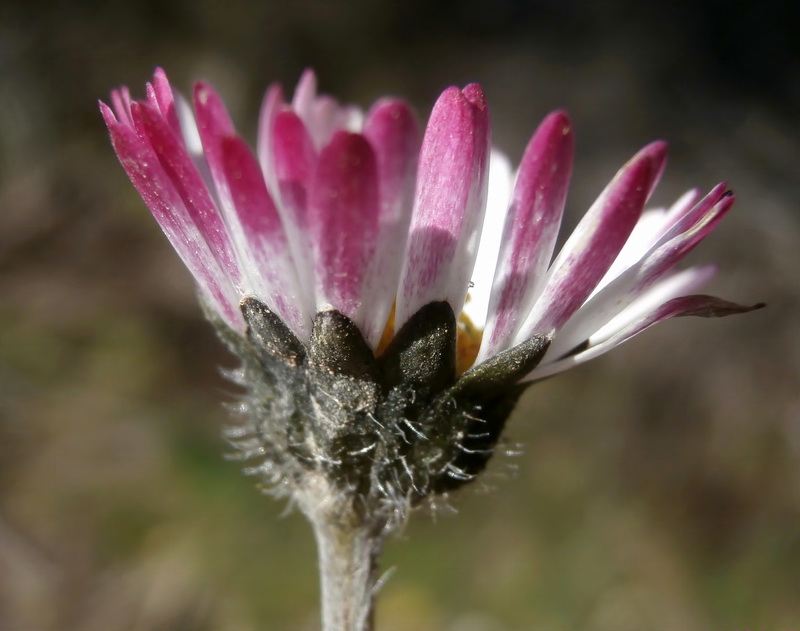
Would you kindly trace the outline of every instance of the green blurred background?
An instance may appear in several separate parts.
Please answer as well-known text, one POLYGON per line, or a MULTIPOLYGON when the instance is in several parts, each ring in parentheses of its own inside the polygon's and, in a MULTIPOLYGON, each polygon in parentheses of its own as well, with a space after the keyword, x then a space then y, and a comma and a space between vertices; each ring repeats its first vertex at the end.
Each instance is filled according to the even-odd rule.
POLYGON ((620 165, 645 142, 661 137, 671 140, 671 162, 654 201, 666 205, 686 189, 728 179, 739 197, 735 210, 692 258, 723 265, 709 291, 739 302, 767 301, 769 309, 721 321, 683 319, 665 324, 596 362, 532 388, 510 424, 503 450, 481 482, 451 498, 434 516, 420 511, 389 545, 384 565, 397 568, 381 592, 378 617, 380 631, 669 630, 797 629, 800 625, 800 407, 798 117, 800 58, 790 2, 607 2, 495 0, 317 0, 219 3, 206 0, 154 0, 122 3, 4 0, 0 6, 0 631, 302 631, 318 628, 315 550, 303 518, 261 494, 222 454, 219 427, 234 391, 216 371, 233 363, 202 319, 190 279, 113 157, 95 102, 121 83, 140 96, 156 64, 186 93, 195 77, 211 80, 224 96, 240 129, 252 139, 261 93, 273 79, 290 89, 304 67, 316 67, 323 90, 364 106, 386 92, 407 97, 423 116, 446 85, 480 81, 493 111, 494 141, 516 160, 541 117, 556 106, 568 108, 576 125, 577 156, 567 224, 572 225, 620 165))

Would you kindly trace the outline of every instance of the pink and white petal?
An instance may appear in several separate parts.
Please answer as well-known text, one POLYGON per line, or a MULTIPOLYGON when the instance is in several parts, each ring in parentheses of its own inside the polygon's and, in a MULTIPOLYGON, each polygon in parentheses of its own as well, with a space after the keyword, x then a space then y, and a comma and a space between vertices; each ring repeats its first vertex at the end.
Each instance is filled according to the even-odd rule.
POLYGON ((208 138, 219 138, 225 136, 231 136, 235 134, 235 128, 222 100, 210 84, 203 82, 197 82, 193 92, 197 126, 202 141, 208 138))
POLYGON ((672 222, 666 228, 657 243, 662 244, 672 239, 677 235, 691 230, 696 224, 704 222, 707 215, 714 212, 715 207, 723 200, 728 197, 732 197, 732 192, 728 191, 726 183, 718 184, 704 197, 688 210, 678 215, 677 213, 671 218, 672 222))
POLYGON ((243 141, 236 137, 234 127, 221 99, 208 84, 198 83, 194 91, 198 128, 219 198, 227 229, 235 247, 244 275, 244 293, 254 293, 274 311, 303 339, 308 339, 311 307, 310 295, 297 280, 287 239, 276 207, 268 192, 258 164, 243 141))
POLYGON ((569 352, 577 346, 586 342, 601 341, 623 327, 628 321, 654 309, 668 300, 683 295, 687 295, 697 290, 715 274, 716 266, 711 265, 675 272, 670 269, 666 269, 649 283, 642 283, 640 279, 630 277, 623 287, 609 287, 585 303, 557 333, 551 345, 553 357, 558 357, 569 352), (638 287, 633 287, 636 282, 640 283, 638 287))
MULTIPOLYGON (((213 183, 213 189, 217 194, 224 212, 228 215, 231 211, 230 193, 223 172, 224 167, 221 152, 221 142, 223 138, 235 135, 235 130, 233 124, 221 99, 209 84, 198 82, 194 89, 194 103, 196 115, 197 130, 202 144, 202 151, 208 165, 213 183)), ((230 226, 230 218, 226 216, 226 223, 230 226)))
POLYGON ((133 127, 133 122, 130 108, 132 101, 129 90, 125 85, 117 90, 111 91, 111 99, 114 112, 118 121, 123 124, 129 127, 133 127))
POLYGON ((272 153, 277 195, 272 194, 285 229, 296 265, 298 277, 305 295, 314 303, 315 285, 312 260, 308 257, 312 244, 308 229, 308 208, 310 189, 319 158, 303 122, 295 113, 285 109, 276 116, 272 133, 273 148, 272 153))
MULTIPOLYGON (((238 294, 219 265, 170 178, 162 167, 152 147, 143 140, 130 128, 115 122, 108 125, 112 143, 123 167, 137 190, 182 260, 194 277, 204 298, 228 325, 240 331, 244 331, 244 323, 238 308, 238 294)), ((102 104, 103 114, 107 121, 113 114, 102 104)))
POLYGON ((413 112, 405 102, 395 99, 384 99, 377 102, 369 112, 364 125, 363 134, 370 143, 375 153, 379 175, 382 210, 382 220, 395 223, 403 219, 410 221, 420 143, 419 129, 413 112))
POLYGON ((666 212, 662 228, 662 232, 652 239, 652 244, 684 216, 688 213, 699 203, 703 196, 699 189, 691 189, 678 198, 666 212))
POLYGON ((601 328, 589 336, 589 347, 594 346, 612 337, 635 321, 669 301, 675 298, 689 295, 697 291, 711 280, 716 273, 719 266, 713 264, 686 269, 678 272, 673 272, 665 276, 639 296, 601 328))
POLYGON ((128 127, 130 127, 118 119, 114 109, 101 100, 98 100, 98 106, 105 123, 107 127, 122 125, 128 127))
POLYGON ((147 140, 153 149, 163 169, 183 202, 192 221, 198 228, 203 238, 207 242, 219 265, 240 293, 243 291, 242 279, 235 253, 229 238, 223 221, 211 197, 204 181, 187 152, 185 147, 174 134, 157 110, 145 103, 132 103, 133 119, 140 137, 147 140))
POLYGON ((313 104, 311 114, 305 122, 314 143, 315 147, 319 150, 330 141, 335 131, 341 128, 339 121, 340 107, 338 103, 334 98, 327 95, 324 95, 317 98, 313 104))
POLYGON ((606 273, 626 242, 641 213, 655 177, 663 164, 666 148, 663 143, 653 143, 634 156, 616 175, 587 213, 568 240, 552 266, 541 294, 516 338, 517 344, 535 333, 552 336, 572 315, 588 297, 606 273))
MULTIPOLYGON (((572 317, 562 328, 551 346, 553 354, 565 352, 588 338, 590 334, 603 326, 671 271, 675 265, 708 235, 733 205, 734 197, 725 197, 700 221, 685 232, 674 237, 665 243, 657 243, 643 259, 630 267, 600 291, 593 295, 572 317)), ((684 293, 693 290, 688 288, 684 293)))
POLYGON ((564 112, 557 111, 546 117, 530 140, 523 156, 505 225, 489 311, 489 316, 478 361, 506 349, 529 313, 542 288, 561 222, 571 173, 574 145, 570 121, 564 112))
POLYGON ((446 89, 434 106, 422 143, 414 208, 397 301, 396 324, 398 328, 423 306, 434 301, 447 301, 458 314, 462 309, 476 255, 485 207, 490 137, 488 111, 480 88, 473 83, 462 91, 455 87, 446 89))
POLYGON ((316 99, 308 116, 303 119, 314 142, 315 147, 319 150, 330 141, 336 131, 343 131, 358 132, 362 130, 364 122, 364 114, 359 108, 352 106, 343 107, 332 97, 325 95, 320 95, 316 99))
POLYGON ((369 269, 364 301, 373 306, 364 314, 367 318, 363 332, 367 341, 373 349, 377 347, 385 327, 396 296, 411 216, 420 143, 419 129, 413 113, 405 102, 393 99, 385 99, 376 103, 369 112, 364 125, 364 135, 373 148, 377 166, 380 207, 380 214, 375 258, 369 269))
POLYGON ((696 189, 689 191, 682 196, 668 209, 653 209, 645 210, 625 245, 607 273, 592 293, 592 297, 634 264, 641 260, 657 243, 662 242, 668 232, 672 234, 671 229, 686 215, 695 208, 701 197, 700 191, 696 189))
POLYGON ((468 317, 475 327, 481 329, 485 327, 502 240, 504 228, 509 210, 513 179, 512 167, 508 158, 500 151, 492 150, 490 155, 486 209, 475 263, 469 285, 468 295, 462 311, 468 317))
POLYGON ((300 230, 304 230, 306 225, 306 213, 308 192, 317 164, 318 157, 311 138, 304 123, 298 115, 291 111, 286 110, 279 113, 275 120, 273 131, 273 152, 275 171, 278 184, 280 207, 284 214, 284 221, 300 230))
POLYGON ((365 116, 363 111, 359 107, 352 105, 340 105, 337 120, 337 127, 346 131, 357 132, 362 130, 365 122, 365 116))
POLYGON ((297 278, 289 245, 280 217, 267 189, 259 164, 243 140, 231 135, 220 142, 221 176, 225 181, 236 216, 237 231, 242 242, 243 262, 250 287, 255 296, 279 315, 284 322, 303 341, 309 340, 313 313, 312 307, 297 278))
POLYGON ((165 72, 162 68, 158 67, 155 71, 152 83, 153 92, 153 96, 162 115, 176 134, 181 135, 181 130, 180 123, 178 117, 173 92, 165 72))
POLYGON ((268 189, 274 200, 278 198, 277 175, 275 171, 273 148, 273 132, 276 119, 279 113, 285 106, 282 87, 274 82, 266 91, 260 110, 258 127, 257 148, 257 154, 268 189))
POLYGON ((180 131, 178 137, 182 138, 185 147, 190 156, 206 182, 211 186, 211 178, 207 162, 203 152, 203 147, 196 121, 191 106, 183 96, 179 93, 175 93, 175 105, 177 118, 179 123, 180 131))
POLYGON ((308 232, 311 236, 314 265, 316 310, 336 309, 353 320, 363 331, 366 320, 364 314, 375 305, 364 303, 365 278, 374 258, 379 230, 379 206, 377 165, 374 153, 369 143, 363 136, 346 132, 338 132, 321 152, 309 198, 308 218, 308 232))
POLYGON ((690 316, 709 317, 723 317, 743 313, 762 308, 764 304, 758 304, 751 306, 743 306, 714 297, 703 295, 694 295, 675 298, 667 302, 648 314, 633 321, 613 336, 576 354, 548 363, 542 362, 524 381, 543 379, 595 358, 630 339, 650 327, 672 317, 690 316))
POLYGON ((598 284, 591 295, 595 295, 624 271, 639 261, 645 256, 657 239, 661 236, 667 216, 668 210, 664 208, 654 208, 645 210, 636 224, 627 241, 607 272, 598 284))
POLYGON ((317 79, 314 71, 310 69, 306 69, 302 74, 295 89, 291 105, 292 109, 310 129, 313 120, 314 112, 314 108, 317 98, 317 79))
POLYGON ((661 140, 650 142, 636 155, 644 157, 648 156, 652 162, 654 171, 653 177, 648 190, 647 195, 648 201, 657 186, 666 168, 668 142, 661 140))
POLYGON ((219 204, 216 188, 205 154, 194 114, 189 102, 177 91, 174 95, 175 101, 175 108, 180 130, 178 137, 183 139, 183 144, 215 203, 219 204))

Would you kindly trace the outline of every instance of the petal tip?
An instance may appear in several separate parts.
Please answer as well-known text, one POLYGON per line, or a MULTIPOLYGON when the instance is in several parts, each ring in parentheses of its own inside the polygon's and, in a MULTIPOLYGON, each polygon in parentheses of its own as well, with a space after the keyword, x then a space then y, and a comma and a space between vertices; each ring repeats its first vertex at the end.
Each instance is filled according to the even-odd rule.
POLYGON ((542 126, 546 126, 554 130, 560 130, 560 133, 564 136, 572 134, 572 122, 566 110, 562 109, 558 109, 548 114, 542 122, 542 126))
POLYGON ((115 126, 120 123, 119 122, 111 107, 109 107, 106 103, 99 99, 98 100, 98 105, 102 116, 108 128, 115 126))
POLYGON ((211 97, 212 99, 214 95, 213 88, 206 82, 201 80, 196 82, 193 87, 193 97, 196 105, 206 105, 211 97))
POLYGON ((650 161, 653 167, 653 182, 651 186, 654 187, 663 172, 666 165, 668 150, 668 143, 663 140, 657 140, 646 145, 637 155, 650 161))
POLYGON ((461 92, 466 99, 474 106, 482 110, 486 110, 487 105, 484 93, 480 85, 476 83, 470 83, 461 92))

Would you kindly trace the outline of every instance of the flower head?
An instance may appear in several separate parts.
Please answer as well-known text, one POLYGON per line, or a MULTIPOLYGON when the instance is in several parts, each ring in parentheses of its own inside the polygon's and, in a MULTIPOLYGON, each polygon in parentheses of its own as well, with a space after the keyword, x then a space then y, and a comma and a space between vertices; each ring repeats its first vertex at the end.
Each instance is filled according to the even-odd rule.
POLYGON ((202 296, 236 352, 246 360, 241 379, 252 391, 243 406, 254 420, 237 434, 244 453, 264 457, 263 474, 299 487, 299 470, 323 471, 342 488, 370 487, 368 494, 397 506, 399 497, 422 497, 470 479, 484 465, 523 384, 558 372, 599 355, 663 319, 681 315, 722 316, 751 309, 693 293, 715 273, 711 266, 678 271, 675 265, 714 228, 735 202, 722 183, 705 195, 692 190, 667 209, 643 210, 665 167, 666 145, 659 141, 646 146, 619 170, 553 258, 572 169, 573 133, 565 112, 550 113, 532 137, 514 177, 505 157, 490 150, 489 111, 479 85, 448 89, 437 99, 422 138, 410 107, 398 99, 380 99, 366 114, 317 93, 315 76, 307 70, 288 104, 279 86, 269 88, 262 106, 256 153, 238 136, 220 98, 205 82, 195 85, 192 107, 172 90, 163 71, 158 69, 143 101, 132 100, 126 88, 112 93, 113 108, 100 104, 118 157, 144 200, 196 280, 202 296))

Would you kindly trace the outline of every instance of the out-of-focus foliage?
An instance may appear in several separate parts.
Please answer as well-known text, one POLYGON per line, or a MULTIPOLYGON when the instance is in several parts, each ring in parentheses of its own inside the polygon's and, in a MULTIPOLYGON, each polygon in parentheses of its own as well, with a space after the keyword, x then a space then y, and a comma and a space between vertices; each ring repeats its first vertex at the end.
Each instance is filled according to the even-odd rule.
POLYGON ((273 78, 290 87, 305 65, 316 67, 324 90, 364 105, 385 92, 407 96, 424 113, 446 84, 480 81, 492 107, 496 143, 517 158, 539 119, 554 107, 567 107, 577 127, 578 159, 569 205, 574 221, 626 157, 655 136, 672 140, 672 160, 655 202, 668 203, 686 188, 730 180, 738 196, 737 207, 694 257, 723 265, 712 292, 740 302, 767 301, 768 310, 723 321, 673 321, 588 366, 532 388, 509 427, 506 449, 521 456, 499 454, 483 484, 454 496, 431 517, 420 513, 388 547, 386 565, 398 568, 381 593, 380 630, 453 631, 794 628, 800 620, 800 309, 798 203, 798 52, 789 3, 594 3, 508 0, 229 2, 174 0, 107 3, 4 1, 0 12, 0 630, 300 630, 317 628, 317 590, 311 534, 302 518, 258 494, 232 463, 222 460, 218 429, 234 391, 215 371, 231 363, 196 306, 191 281, 114 159, 95 102, 116 85, 127 84, 139 93, 157 63, 188 93, 192 78, 209 78, 224 95, 241 130, 252 134, 262 91, 273 78))

